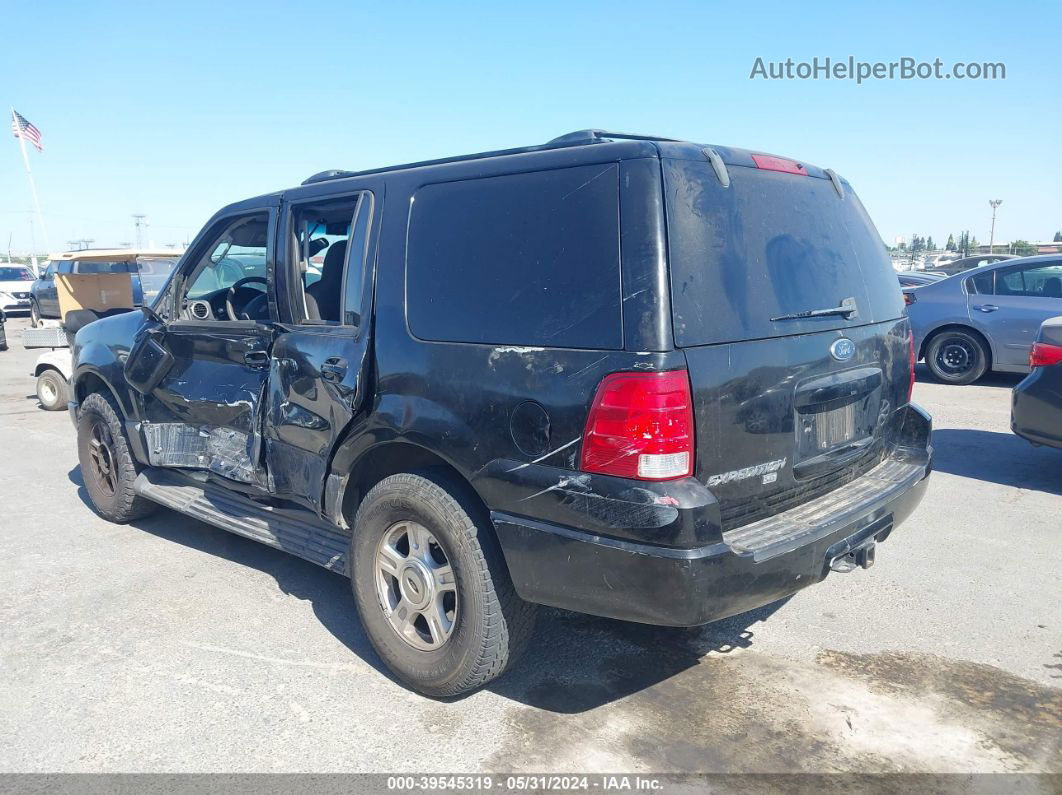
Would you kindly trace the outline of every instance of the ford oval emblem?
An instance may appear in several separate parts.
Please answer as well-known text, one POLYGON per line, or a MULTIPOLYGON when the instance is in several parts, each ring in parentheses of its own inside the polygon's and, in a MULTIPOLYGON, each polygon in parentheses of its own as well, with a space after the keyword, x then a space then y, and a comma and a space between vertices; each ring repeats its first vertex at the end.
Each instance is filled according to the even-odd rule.
POLYGON ((847 338, 841 338, 834 341, 830 347, 830 353, 837 361, 846 361, 852 358, 857 350, 854 342, 847 338))

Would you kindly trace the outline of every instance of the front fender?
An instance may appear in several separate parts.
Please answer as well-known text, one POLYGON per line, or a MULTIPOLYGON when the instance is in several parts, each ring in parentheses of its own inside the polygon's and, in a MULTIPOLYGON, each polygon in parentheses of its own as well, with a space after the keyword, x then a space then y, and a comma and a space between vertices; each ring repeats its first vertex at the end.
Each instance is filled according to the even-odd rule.
POLYGON ((105 384, 123 412, 125 420, 139 419, 139 405, 124 378, 124 365, 133 341, 146 319, 142 313, 137 311, 98 320, 83 327, 76 333, 72 355, 72 373, 71 382, 73 400, 80 402, 88 392, 96 389, 99 380, 105 384))

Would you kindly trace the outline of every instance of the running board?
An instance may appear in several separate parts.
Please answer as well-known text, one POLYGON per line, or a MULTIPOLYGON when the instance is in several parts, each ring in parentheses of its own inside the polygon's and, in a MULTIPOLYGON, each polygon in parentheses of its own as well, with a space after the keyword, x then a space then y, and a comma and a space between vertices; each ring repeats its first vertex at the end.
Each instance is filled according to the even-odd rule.
POLYGON ((346 560, 350 538, 308 512, 270 507, 215 485, 194 480, 177 472, 153 468, 143 470, 133 484, 134 491, 140 496, 193 518, 297 556, 337 573, 348 574, 346 560))

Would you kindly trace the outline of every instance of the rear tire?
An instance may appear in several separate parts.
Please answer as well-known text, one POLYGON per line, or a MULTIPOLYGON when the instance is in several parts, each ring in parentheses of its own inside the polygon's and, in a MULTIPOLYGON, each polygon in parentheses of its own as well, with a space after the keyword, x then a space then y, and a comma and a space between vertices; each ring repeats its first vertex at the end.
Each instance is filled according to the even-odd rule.
POLYGON ((82 402, 79 410, 77 431, 80 468, 87 492, 95 509, 104 518, 117 523, 125 523, 152 513, 158 505, 137 495, 132 488, 138 472, 124 433, 119 411, 111 398, 100 393, 92 393, 82 402))
POLYGON ((970 332, 959 329, 951 329, 940 332, 931 338, 926 349, 925 360, 934 377, 943 383, 961 385, 973 383, 982 377, 988 369, 990 354, 981 338, 970 332))
POLYGON ((383 479, 364 497, 355 519, 350 552, 352 589, 362 622, 376 652, 401 681, 418 692, 434 697, 454 696, 476 689, 503 673, 525 648, 533 629, 535 606, 521 600, 516 594, 486 515, 464 496, 462 487, 437 473, 400 473, 383 479))
POLYGON ((37 398, 43 408, 48 411, 66 410, 69 399, 69 389, 68 382, 59 371, 52 369, 46 369, 38 377, 36 387, 37 398))

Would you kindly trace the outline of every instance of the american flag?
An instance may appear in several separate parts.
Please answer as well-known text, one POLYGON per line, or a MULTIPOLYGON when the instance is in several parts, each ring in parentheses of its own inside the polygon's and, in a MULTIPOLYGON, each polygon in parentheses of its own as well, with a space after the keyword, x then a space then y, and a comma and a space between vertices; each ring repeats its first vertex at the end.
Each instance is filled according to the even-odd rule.
POLYGON ((14 137, 24 139, 31 142, 35 146, 38 151, 43 151, 41 132, 35 126, 16 111, 12 110, 13 117, 12 124, 12 129, 14 137))

